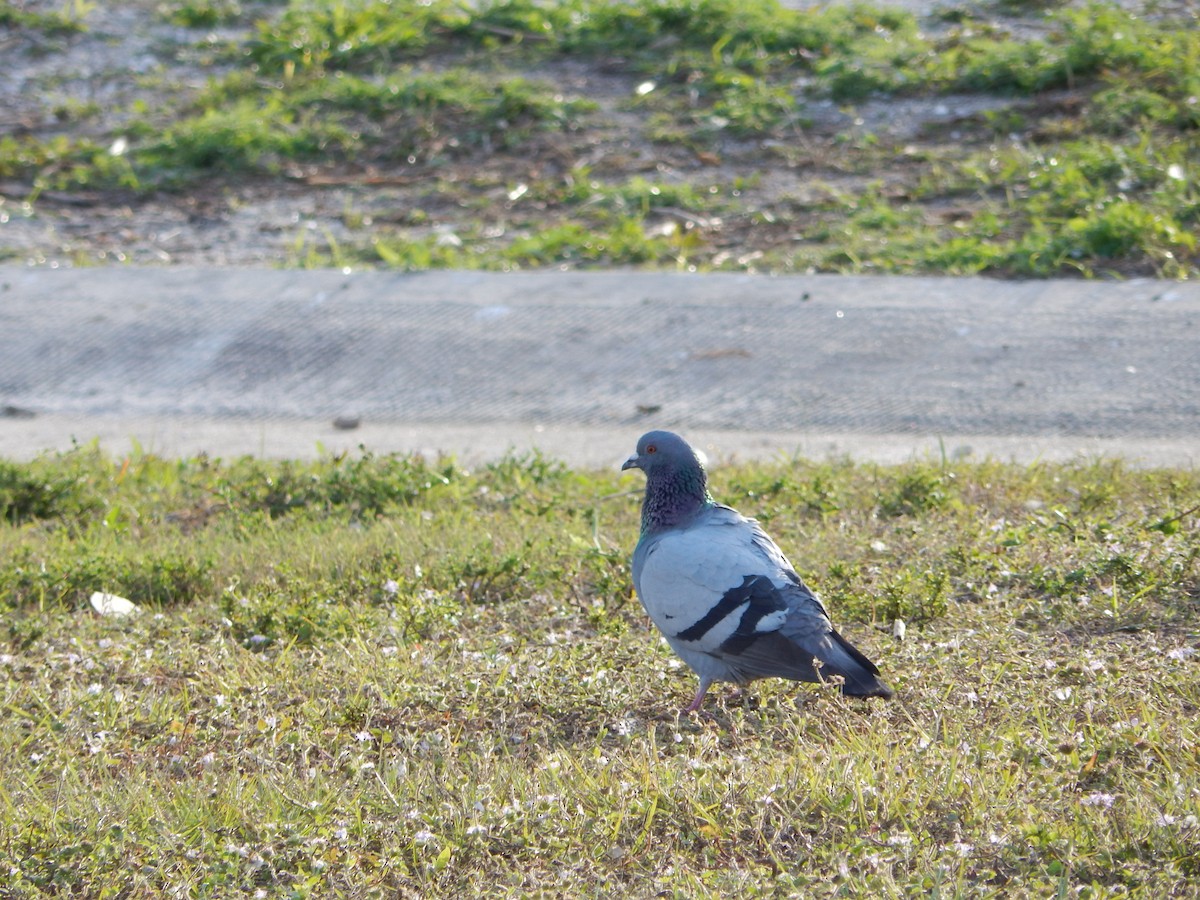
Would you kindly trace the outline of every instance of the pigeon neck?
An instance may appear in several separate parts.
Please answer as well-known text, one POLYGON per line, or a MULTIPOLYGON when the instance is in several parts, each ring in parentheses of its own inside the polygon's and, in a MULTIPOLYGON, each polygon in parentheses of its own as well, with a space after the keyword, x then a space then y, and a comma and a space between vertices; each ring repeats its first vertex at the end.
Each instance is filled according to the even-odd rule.
POLYGON ((712 501, 707 489, 705 471, 698 467, 665 475, 652 475, 648 477, 645 497, 642 509, 642 533, 649 533, 684 524, 712 501))

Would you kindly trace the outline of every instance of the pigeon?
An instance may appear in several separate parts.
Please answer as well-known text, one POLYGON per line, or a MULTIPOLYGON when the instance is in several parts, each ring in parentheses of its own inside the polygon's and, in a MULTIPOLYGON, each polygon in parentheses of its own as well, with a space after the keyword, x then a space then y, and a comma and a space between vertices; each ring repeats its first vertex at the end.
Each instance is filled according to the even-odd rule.
POLYGON ((699 688, 685 712, 697 712, 713 682, 747 683, 759 678, 778 677, 805 682, 839 684, 844 695, 890 698, 894 692, 881 680, 878 668, 834 629, 824 603, 805 584, 780 549, 757 522, 714 500, 708 491, 705 464, 682 437, 667 431, 650 431, 639 439, 636 452, 625 461, 621 470, 639 468, 646 476, 640 537, 632 558, 633 582, 640 601, 673 650, 700 678, 699 688))

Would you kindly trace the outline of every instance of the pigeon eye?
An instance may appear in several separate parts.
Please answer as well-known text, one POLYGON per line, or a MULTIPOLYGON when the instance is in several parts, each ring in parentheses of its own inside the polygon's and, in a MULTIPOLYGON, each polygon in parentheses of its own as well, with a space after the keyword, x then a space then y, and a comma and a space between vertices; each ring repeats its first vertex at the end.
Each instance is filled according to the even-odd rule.
POLYGON ((657 449, 656 445, 651 444, 647 447, 645 452, 648 455, 656 453, 657 449))

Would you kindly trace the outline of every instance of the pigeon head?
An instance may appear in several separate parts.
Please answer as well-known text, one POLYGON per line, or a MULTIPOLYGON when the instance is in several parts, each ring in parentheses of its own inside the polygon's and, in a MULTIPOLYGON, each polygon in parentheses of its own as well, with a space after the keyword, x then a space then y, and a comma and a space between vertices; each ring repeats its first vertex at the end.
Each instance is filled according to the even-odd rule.
POLYGON ((702 459, 685 440, 673 433, 665 431, 651 431, 642 436, 638 442, 636 452, 625 461, 621 469, 640 468, 647 476, 647 486, 642 511, 642 528, 644 532, 675 526, 685 522, 711 502, 707 487, 707 478, 702 459))
POLYGON ((639 439, 635 453, 624 462, 621 469, 640 468, 648 475, 661 473, 674 473, 688 468, 703 467, 695 451, 683 438, 671 432, 658 430, 646 433, 639 439))

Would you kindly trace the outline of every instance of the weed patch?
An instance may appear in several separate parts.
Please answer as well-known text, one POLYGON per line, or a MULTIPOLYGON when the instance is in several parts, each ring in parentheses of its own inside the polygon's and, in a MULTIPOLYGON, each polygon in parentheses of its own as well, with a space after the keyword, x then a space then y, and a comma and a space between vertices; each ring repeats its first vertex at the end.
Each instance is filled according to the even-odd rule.
MULTIPOLYGON (((1039 18, 1036 36, 1013 32, 1005 20, 959 14, 937 28, 901 10, 858 4, 796 11, 770 0, 499 2, 468 8, 448 0, 419 4, 356 0, 319 8, 302 1, 269 7, 223 3, 168 4, 160 15, 187 28, 224 28, 231 36, 177 48, 177 56, 212 60, 206 83, 184 78, 160 104, 139 101, 103 117, 83 99, 60 99, 44 127, 0 138, 0 176, 34 203, 47 192, 84 192, 114 201, 186 193, 215 178, 229 191, 397 187, 361 236, 333 235, 277 254, 290 265, 374 265, 413 269, 437 267, 647 266, 762 271, 948 272, 1042 277, 1068 275, 1190 277, 1196 269, 1200 33, 1186 12, 1142 16, 1111 3, 1019 11, 1039 18), (424 223, 410 223, 394 209, 419 210, 424 223), (662 196, 637 199, 636 190, 649 184, 662 196)), ((10 26, 25 34, 41 26, 15 16, 10 26)))

